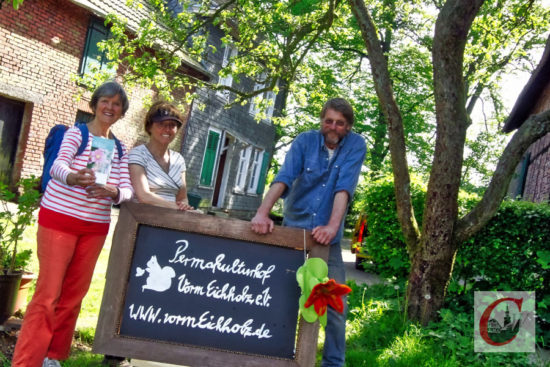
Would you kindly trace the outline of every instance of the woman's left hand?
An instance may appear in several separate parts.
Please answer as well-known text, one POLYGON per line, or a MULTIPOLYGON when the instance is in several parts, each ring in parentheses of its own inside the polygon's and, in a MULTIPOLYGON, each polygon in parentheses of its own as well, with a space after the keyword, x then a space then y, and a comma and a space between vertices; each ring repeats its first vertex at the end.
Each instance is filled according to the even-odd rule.
POLYGON ((114 199, 118 196, 118 191, 116 187, 111 185, 106 185, 94 184, 86 187, 86 192, 88 193, 87 198, 110 198, 114 199))

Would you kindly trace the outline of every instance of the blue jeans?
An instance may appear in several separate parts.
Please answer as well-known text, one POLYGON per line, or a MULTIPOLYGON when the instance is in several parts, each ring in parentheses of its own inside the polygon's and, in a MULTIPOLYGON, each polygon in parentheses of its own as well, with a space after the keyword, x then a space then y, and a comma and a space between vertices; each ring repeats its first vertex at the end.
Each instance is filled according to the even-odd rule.
MULTIPOLYGON (((347 309, 347 297, 344 297, 344 312, 341 314, 329 306, 327 312, 327 324, 325 330, 325 340, 321 367, 343 367, 345 364, 345 348, 346 344, 345 337, 345 333, 347 309)), ((328 264, 328 277, 341 284, 345 284, 345 270, 343 262, 340 243, 330 245, 328 264)))

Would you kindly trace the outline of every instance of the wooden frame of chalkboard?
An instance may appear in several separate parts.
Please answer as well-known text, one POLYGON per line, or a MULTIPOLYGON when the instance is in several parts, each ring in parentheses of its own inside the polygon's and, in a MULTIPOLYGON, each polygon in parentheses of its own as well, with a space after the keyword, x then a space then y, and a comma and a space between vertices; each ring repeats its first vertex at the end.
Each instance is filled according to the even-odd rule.
POLYGON ((122 204, 114 234, 106 278, 106 283, 93 348, 93 352, 189 366, 314 366, 318 335, 319 324, 305 322, 298 314, 299 289, 295 277, 295 271, 304 262, 305 250, 312 257, 328 258, 328 247, 317 244, 309 232, 300 229, 276 226, 272 234, 259 236, 250 230, 250 222, 194 213, 183 212, 130 202, 122 204))

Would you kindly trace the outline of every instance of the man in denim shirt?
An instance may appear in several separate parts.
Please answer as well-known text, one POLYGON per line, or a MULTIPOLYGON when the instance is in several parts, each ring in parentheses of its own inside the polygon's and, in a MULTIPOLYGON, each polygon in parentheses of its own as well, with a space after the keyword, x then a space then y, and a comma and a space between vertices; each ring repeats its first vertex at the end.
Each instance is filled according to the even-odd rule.
MULTIPOLYGON (((275 202, 281 197, 285 199, 283 225, 311 230, 315 240, 321 244, 330 246, 328 265, 329 269, 329 278, 333 278, 339 283, 345 283, 345 272, 339 243, 343 233, 343 223, 349 202, 353 196, 366 152, 365 140, 359 135, 350 131, 354 122, 353 109, 347 101, 341 98, 335 98, 326 102, 322 110, 320 130, 308 131, 297 136, 285 158, 284 163, 252 220, 251 226, 254 232, 263 234, 272 232, 274 223, 268 216, 275 202)), ((329 306, 322 367, 343 366, 345 359, 345 329, 347 306, 342 315, 329 306)))

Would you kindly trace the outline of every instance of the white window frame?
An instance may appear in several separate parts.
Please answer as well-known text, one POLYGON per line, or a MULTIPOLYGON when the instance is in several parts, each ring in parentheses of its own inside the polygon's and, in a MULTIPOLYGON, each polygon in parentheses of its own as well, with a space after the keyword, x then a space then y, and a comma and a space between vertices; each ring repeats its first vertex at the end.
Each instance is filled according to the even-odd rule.
MULTIPOLYGON (((260 111, 255 102, 256 97, 260 100, 270 100, 271 102, 268 107, 266 111, 266 116, 265 120, 269 120, 273 117, 276 95, 271 89, 265 92, 252 98, 250 104, 249 113, 254 116, 260 111)), ((265 84, 260 83, 256 83, 254 87, 254 92, 265 87, 265 84)), ((266 79, 266 74, 262 73, 260 76, 260 80, 266 79)), ((277 85, 278 87, 278 82, 277 85)))
POLYGON ((235 190, 240 192, 244 192, 246 186, 246 182, 251 155, 253 148, 252 146, 247 146, 241 150, 235 184, 235 190))
MULTIPOLYGON (((259 112, 259 108, 255 102, 256 99, 262 100, 264 97, 264 93, 262 93, 251 98, 250 104, 249 113, 250 114, 254 116, 259 112)), ((265 88, 265 84, 256 82, 253 89, 255 91, 265 88)), ((265 80, 266 78, 266 74, 267 73, 263 72, 259 75, 259 80, 265 80)))
MULTIPOLYGON (((249 110, 249 114, 253 116, 255 116, 259 111, 259 109, 255 101, 256 98, 261 99, 263 99, 263 94, 259 94, 251 98, 250 106, 249 110)), ((256 83, 254 86, 254 91, 264 88, 264 85, 259 83, 256 83)))
MULTIPOLYGON (((227 45, 224 49, 224 53, 222 61, 222 68, 226 67, 229 63, 230 59, 236 57, 238 53, 238 51, 236 47, 232 45, 227 45)), ((225 86, 232 86, 233 76, 230 74, 225 77, 219 77, 218 85, 225 86)), ((230 98, 229 97, 229 90, 218 90, 217 93, 220 96, 226 99, 230 98)))
POLYGON ((265 92, 265 96, 264 98, 268 100, 271 100, 271 102, 266 112, 266 119, 270 120, 272 118, 274 111, 276 96, 276 94, 271 90, 265 92))
POLYGON ((258 149, 254 149, 254 156, 252 160, 251 174, 249 184, 247 189, 247 193, 256 195, 256 193, 259 181, 262 164, 264 150, 258 149))

